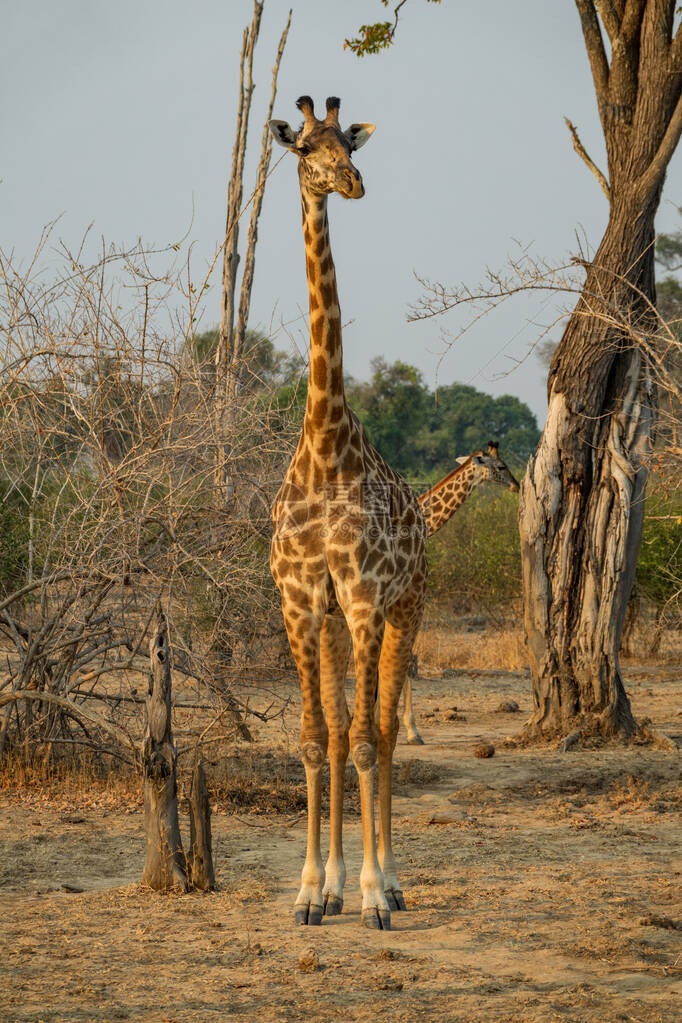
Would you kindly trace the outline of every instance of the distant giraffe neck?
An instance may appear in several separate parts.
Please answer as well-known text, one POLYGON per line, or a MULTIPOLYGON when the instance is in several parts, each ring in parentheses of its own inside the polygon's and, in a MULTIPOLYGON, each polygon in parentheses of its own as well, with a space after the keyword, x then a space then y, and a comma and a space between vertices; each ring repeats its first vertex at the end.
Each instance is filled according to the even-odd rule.
POLYGON ((331 252, 327 211, 327 197, 312 194, 302 187, 301 191, 310 316, 310 354, 308 390, 304 424, 304 430, 314 438, 316 433, 322 434, 337 428, 348 416, 343 384, 341 323, 335 269, 331 252))
POLYGON ((459 466, 431 488, 419 497, 419 502, 427 524, 428 536, 438 531, 464 502, 478 483, 478 476, 473 460, 469 460, 459 466))

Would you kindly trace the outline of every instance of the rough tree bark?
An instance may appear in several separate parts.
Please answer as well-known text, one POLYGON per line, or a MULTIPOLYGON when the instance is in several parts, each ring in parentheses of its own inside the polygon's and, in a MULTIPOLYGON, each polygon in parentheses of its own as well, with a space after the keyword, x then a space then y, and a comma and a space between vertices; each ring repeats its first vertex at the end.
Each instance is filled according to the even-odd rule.
POLYGON ((215 887, 214 869, 212 856, 211 811, 203 764, 199 762, 195 767, 192 775, 189 799, 190 825, 190 849, 188 863, 191 880, 193 887, 205 891, 212 891, 215 887))
POLYGON ((570 123, 575 147, 606 191, 610 208, 607 228, 593 261, 586 264, 584 289, 552 361, 548 383, 549 417, 521 487, 520 517, 526 634, 529 642, 535 710, 528 727, 529 734, 552 735, 585 726, 607 735, 631 736, 636 727, 622 682, 618 654, 625 611, 633 580, 641 536, 648 457, 655 430, 655 396, 649 364, 635 336, 655 332, 654 223, 666 170, 682 131, 682 34, 674 30, 675 0, 576 0, 594 82, 608 160, 608 179, 594 166, 570 123), (603 34, 610 42, 610 61, 603 34))
POLYGON ((146 702, 147 726, 143 744, 144 806, 146 842, 146 859, 142 881, 154 890, 167 890, 178 887, 185 893, 189 888, 186 863, 180 835, 178 816, 176 770, 177 754, 171 727, 171 682, 170 655, 166 618, 158 607, 156 618, 156 626, 150 642, 150 679, 146 702))

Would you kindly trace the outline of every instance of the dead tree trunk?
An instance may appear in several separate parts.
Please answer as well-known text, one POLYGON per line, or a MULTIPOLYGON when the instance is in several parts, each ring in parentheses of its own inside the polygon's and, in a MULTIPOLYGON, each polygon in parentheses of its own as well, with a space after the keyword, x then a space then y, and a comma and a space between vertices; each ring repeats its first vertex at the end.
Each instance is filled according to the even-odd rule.
POLYGON ((166 619, 159 607, 157 611, 156 627, 150 642, 150 656, 151 664, 149 686, 146 702, 147 725, 143 746, 144 802, 146 845, 146 860, 142 881, 154 890, 167 890, 178 887, 185 893, 189 887, 186 863, 179 830, 177 798, 176 765, 177 756, 171 728, 171 682, 170 655, 166 619))
POLYGON ((230 415, 237 391, 236 368, 240 352, 234 350, 234 317, 237 271, 240 257, 238 249, 239 231, 239 218, 242 206, 244 165, 251 103, 254 86, 252 75, 254 49, 259 33, 264 2, 254 1, 254 12, 251 25, 244 30, 240 62, 240 75, 237 120, 227 201, 226 237, 223 259, 223 269, 221 299, 221 314, 216 355, 216 418, 217 444, 215 482, 215 496, 218 507, 224 507, 233 494, 233 485, 228 466, 229 453, 230 415))
POLYGON ((255 86, 253 79, 253 56, 260 29, 264 0, 254 0, 254 11, 251 23, 244 31, 241 54, 236 129, 227 199, 227 212, 221 298, 221 312, 215 361, 216 369, 216 392, 215 396, 217 445, 215 480, 216 508, 224 507, 234 494, 233 471, 230 464, 231 447, 239 385, 240 370, 254 275, 257 232, 272 149, 272 140, 267 126, 273 110, 280 64, 287 38, 291 20, 291 10, 280 40, 273 69, 271 93, 264 129, 248 233, 237 321, 235 326, 235 301, 239 258, 239 221, 242 214, 244 168, 252 97, 255 86))
POLYGON ((636 567, 642 526, 648 458, 655 429, 655 396, 648 354, 655 330, 654 223, 666 169, 682 130, 682 30, 673 34, 675 0, 629 0, 623 3, 576 0, 593 76, 608 158, 608 182, 587 156, 572 125, 574 146, 598 179, 610 202, 610 216, 604 236, 592 263, 587 263, 584 289, 552 361, 548 384, 549 411, 544 431, 521 487, 520 520, 523 567, 525 626, 529 645, 535 708, 528 731, 543 734, 567 733, 579 723, 608 735, 630 736, 636 727, 623 685, 618 657, 623 621, 636 567), (603 31, 609 36, 611 60, 607 56, 603 31))
POLYGON ((203 764, 198 762, 193 772, 189 797, 190 829, 189 872, 193 888, 211 892, 215 887, 214 869, 212 856, 211 811, 203 764))

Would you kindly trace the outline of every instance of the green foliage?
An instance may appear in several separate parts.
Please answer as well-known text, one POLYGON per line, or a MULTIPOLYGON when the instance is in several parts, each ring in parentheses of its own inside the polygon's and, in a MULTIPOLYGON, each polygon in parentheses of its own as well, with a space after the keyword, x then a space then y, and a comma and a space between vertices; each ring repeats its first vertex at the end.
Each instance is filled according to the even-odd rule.
POLYGON ((360 26, 358 37, 344 40, 344 47, 349 49, 358 56, 375 54, 391 45, 394 32, 394 25, 390 22, 379 22, 360 26))
MULTIPOLYGON (((390 47, 393 41, 399 18, 399 12, 407 0, 398 0, 393 10, 394 18, 393 22, 388 21, 372 23, 360 26, 357 37, 344 40, 344 49, 348 49, 358 56, 372 55, 390 47)), ((389 7, 389 0, 379 0, 384 7, 389 7)), ((427 0, 432 3, 440 3, 442 0, 427 0)))
MULTIPOLYGON (((661 234, 656 237, 655 254, 656 261, 670 273, 682 268, 682 231, 679 230, 670 234, 661 234)), ((678 211, 682 214, 682 208, 678 211)))
POLYGON ((508 491, 485 487, 476 490, 458 510, 447 525, 428 542, 427 549, 430 573, 428 587, 431 601, 446 603, 454 610, 490 609, 521 597, 521 564, 519 535, 517 522, 518 496, 508 491))
POLYGON ((682 496, 669 497, 654 494, 647 499, 645 517, 634 588, 635 593, 649 599, 659 610, 682 594, 682 496))
MULTIPOLYGON (((244 348, 240 370, 240 385, 242 392, 248 393, 281 385, 289 379, 298 367, 298 360, 276 349, 271 339, 261 331, 247 329, 244 340, 244 348)), ((185 350, 191 353, 192 359, 202 372, 202 376, 209 382, 214 379, 214 362, 218 344, 219 331, 217 327, 195 335, 189 339, 185 346, 185 350)))
MULTIPOLYGON (((427 547, 430 573, 428 587, 430 600, 458 611, 494 609, 522 597, 520 545, 517 520, 518 496, 492 487, 482 487, 472 494, 443 529, 429 540, 427 547)), ((647 499, 646 513, 633 593, 651 602, 657 610, 677 608, 682 596, 682 495, 668 496, 656 493, 647 499)))
POLYGON ((662 318, 673 330, 678 336, 682 331, 682 286, 677 278, 671 275, 682 269, 682 229, 670 234, 661 234, 656 238, 655 256, 656 262, 667 271, 668 276, 657 282, 657 307, 662 318))
POLYGON ((670 276, 657 283, 657 308, 664 321, 675 328, 675 333, 679 334, 682 327, 682 286, 676 278, 670 276))
POLYGON ((442 387, 434 395, 426 386, 419 370, 400 361, 390 365, 381 358, 372 362, 373 374, 367 385, 349 381, 347 392, 349 402, 367 431, 370 439, 390 465, 410 479, 434 482, 453 468, 457 457, 485 447, 490 439, 498 440, 505 460, 514 472, 525 465, 539 438, 539 432, 533 412, 516 397, 506 395, 496 398, 468 385, 456 383, 442 387))
POLYGON ((415 468, 417 461, 414 445, 416 435, 427 421, 430 396, 419 370, 399 360, 390 365, 382 357, 372 360, 372 376, 368 384, 350 383, 348 389, 348 401, 365 428, 371 441, 392 467, 406 475, 415 468))

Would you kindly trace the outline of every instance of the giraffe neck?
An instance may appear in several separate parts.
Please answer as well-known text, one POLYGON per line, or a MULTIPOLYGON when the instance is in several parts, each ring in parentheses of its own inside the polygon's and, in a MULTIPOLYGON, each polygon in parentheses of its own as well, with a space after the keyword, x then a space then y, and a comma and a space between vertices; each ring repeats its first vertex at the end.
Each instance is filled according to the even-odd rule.
POLYGON ((348 417, 343 384, 341 323, 335 269, 331 252, 327 211, 327 196, 313 195, 302 187, 301 191, 310 317, 310 353, 308 391, 304 422, 304 430, 314 443, 315 435, 321 436, 337 429, 348 417))
POLYGON ((471 459, 459 466, 418 498, 427 523, 427 528, 429 536, 440 529, 463 503, 477 485, 478 479, 474 463, 471 459))

